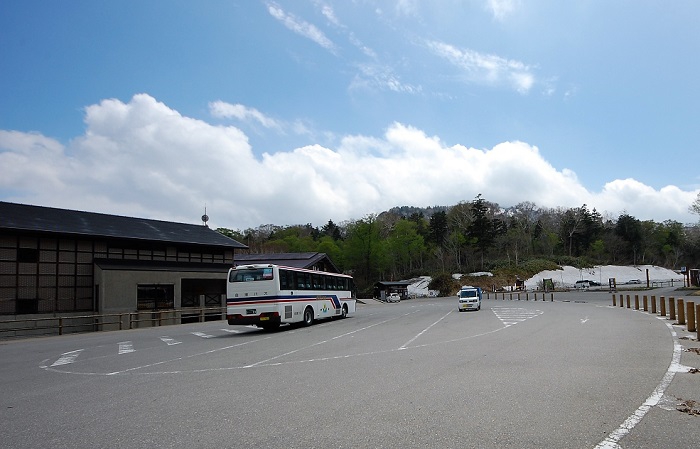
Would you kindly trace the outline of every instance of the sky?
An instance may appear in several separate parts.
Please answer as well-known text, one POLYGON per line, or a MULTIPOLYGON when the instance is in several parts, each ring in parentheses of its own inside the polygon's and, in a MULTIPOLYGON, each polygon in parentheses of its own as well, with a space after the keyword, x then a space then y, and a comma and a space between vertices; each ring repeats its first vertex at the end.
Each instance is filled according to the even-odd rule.
POLYGON ((528 200, 543 208, 586 206, 614 219, 625 212, 641 220, 698 222, 687 208, 700 193, 700 165, 696 146, 700 139, 700 1, 574 0, 376 0, 146 0, 102 1, 0 0, 0 200, 20 203, 198 224, 206 208, 210 226, 244 230, 262 225, 322 224, 360 219, 399 206, 448 206, 481 197, 506 208, 528 200))

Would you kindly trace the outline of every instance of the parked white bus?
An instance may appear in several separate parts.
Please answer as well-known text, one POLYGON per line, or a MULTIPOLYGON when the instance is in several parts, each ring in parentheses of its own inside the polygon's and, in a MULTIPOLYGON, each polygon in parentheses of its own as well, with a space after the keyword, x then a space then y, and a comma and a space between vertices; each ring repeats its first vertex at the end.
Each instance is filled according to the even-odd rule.
POLYGON ((317 271, 267 264, 252 264, 233 267, 229 270, 227 286, 227 320, 230 325, 254 325, 267 329, 277 328, 283 323, 293 323, 300 322, 307 326, 312 324, 317 319, 343 317, 355 312, 356 306, 353 278, 347 275, 317 271))

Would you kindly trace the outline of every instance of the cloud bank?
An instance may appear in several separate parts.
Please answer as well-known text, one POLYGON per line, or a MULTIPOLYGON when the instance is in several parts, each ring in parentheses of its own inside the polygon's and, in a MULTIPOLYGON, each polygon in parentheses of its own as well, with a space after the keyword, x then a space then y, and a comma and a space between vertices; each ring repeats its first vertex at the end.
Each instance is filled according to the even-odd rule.
MULTIPOLYGON (((281 225, 311 223, 319 226, 331 219, 337 222, 359 218, 400 205, 428 206, 449 205, 471 200, 478 194, 505 207, 529 200, 542 207, 576 207, 583 204, 614 216, 626 212, 640 219, 696 221, 687 208, 699 193, 670 186, 656 190, 634 179, 612 180, 595 193, 582 186, 572 170, 555 168, 543 158, 536 147, 523 142, 504 142, 490 149, 476 149, 461 145, 449 145, 419 129, 402 123, 389 124, 383 136, 346 135, 334 148, 311 145, 256 157, 244 132, 233 126, 222 126, 187 117, 146 94, 138 94, 127 103, 112 98, 85 108, 85 133, 64 144, 38 133, 0 130, 0 196, 6 201, 185 222, 197 224, 206 204, 211 226, 243 229, 269 223, 281 225)), ((218 102, 211 110, 212 116, 244 117, 265 124, 265 115, 252 108, 218 102)))

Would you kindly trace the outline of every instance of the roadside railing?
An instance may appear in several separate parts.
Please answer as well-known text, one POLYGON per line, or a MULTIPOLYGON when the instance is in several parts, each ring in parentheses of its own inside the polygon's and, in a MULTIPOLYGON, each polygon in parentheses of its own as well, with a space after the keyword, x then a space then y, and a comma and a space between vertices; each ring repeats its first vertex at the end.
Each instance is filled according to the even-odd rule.
MULTIPOLYGON (((696 339, 700 342, 700 301, 696 305, 695 301, 687 300, 680 298, 669 297, 667 302, 666 296, 659 296, 658 311, 657 310, 657 296, 650 296, 651 308, 650 314, 657 314, 670 320, 677 320, 676 325, 685 325, 688 333, 696 332, 696 339)), ((639 295, 634 295, 634 306, 632 306, 631 295, 626 295, 626 299, 621 293, 618 300, 618 295, 612 294, 612 303, 613 307, 625 307, 631 309, 640 310, 640 306, 639 295)), ((649 299, 646 294, 642 296, 643 311, 649 312, 649 299)))
POLYGON ((175 309, 104 314, 73 315, 16 319, 8 320, 0 320, 0 339, 36 336, 63 335, 70 333, 77 333, 121 330, 210 321, 225 319, 226 309, 225 305, 215 307, 198 307, 175 309))

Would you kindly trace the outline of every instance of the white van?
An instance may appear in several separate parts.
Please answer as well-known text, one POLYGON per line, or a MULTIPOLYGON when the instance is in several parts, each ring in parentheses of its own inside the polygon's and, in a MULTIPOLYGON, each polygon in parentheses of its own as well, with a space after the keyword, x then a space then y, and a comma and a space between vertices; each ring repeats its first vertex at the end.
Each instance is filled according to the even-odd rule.
POLYGON ((463 286, 460 290, 458 294, 458 309, 460 312, 466 310, 480 310, 482 295, 481 289, 478 287, 467 286, 463 286))

